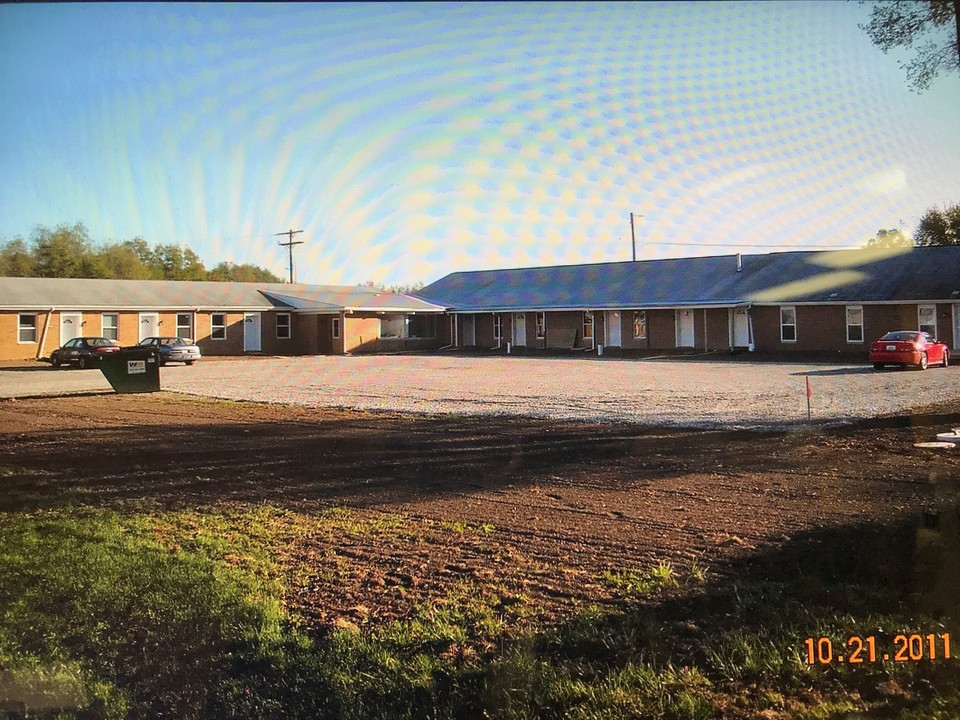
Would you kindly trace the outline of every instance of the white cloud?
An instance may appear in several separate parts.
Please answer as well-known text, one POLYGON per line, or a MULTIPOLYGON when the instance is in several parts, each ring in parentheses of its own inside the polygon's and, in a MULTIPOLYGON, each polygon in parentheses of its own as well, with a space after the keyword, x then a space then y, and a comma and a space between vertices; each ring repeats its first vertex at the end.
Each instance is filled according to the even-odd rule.
POLYGON ((699 187, 698 192, 701 196, 705 196, 720 192, 734 186, 762 176, 767 172, 766 166, 757 164, 747 166, 721 176, 699 187))
POLYGON ((861 187, 869 193, 874 195, 883 196, 898 194, 906 190, 908 185, 905 171, 899 167, 885 170, 864 179, 861 183, 861 187))

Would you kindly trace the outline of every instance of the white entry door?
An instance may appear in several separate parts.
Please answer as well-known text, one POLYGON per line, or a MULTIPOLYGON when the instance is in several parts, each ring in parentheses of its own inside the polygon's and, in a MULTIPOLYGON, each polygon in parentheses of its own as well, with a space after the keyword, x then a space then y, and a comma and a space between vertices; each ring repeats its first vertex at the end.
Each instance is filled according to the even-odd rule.
POLYGON ((526 346, 526 322, 524 313, 515 313, 513 319, 513 327, 514 345, 519 346, 526 346))
POLYGON ((461 345, 465 347, 471 347, 476 345, 475 322, 475 316, 471 315, 462 315, 462 340, 461 345))
POLYGON ((733 316, 733 332, 732 347, 748 347, 750 342, 749 331, 749 317, 748 310, 744 308, 737 308, 732 310, 733 316))
POLYGON ((609 347, 620 347, 622 344, 622 330, 621 313, 618 311, 606 311, 604 324, 605 328, 605 344, 609 347))
POLYGON ((261 349, 261 313, 244 313, 244 352, 259 352, 261 349))
POLYGON ((138 340, 159 335, 159 315, 156 313, 139 313, 139 333, 138 340))
POLYGON ((677 347, 694 347, 695 338, 694 337, 694 318, 692 310, 676 310, 677 324, 677 347))
POLYGON ((953 304, 953 350, 960 350, 960 303, 953 304))
POLYGON ((82 313, 60 313, 60 346, 62 346, 71 339, 82 336, 82 313))

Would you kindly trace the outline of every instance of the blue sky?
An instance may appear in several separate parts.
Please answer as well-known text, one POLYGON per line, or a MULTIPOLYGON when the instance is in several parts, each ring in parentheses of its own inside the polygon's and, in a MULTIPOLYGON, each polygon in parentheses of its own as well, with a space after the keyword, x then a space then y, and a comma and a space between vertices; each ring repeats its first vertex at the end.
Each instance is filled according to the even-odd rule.
POLYGON ((286 253, 272 233, 303 228, 295 254, 298 281, 320 283, 429 282, 455 270, 625 260, 631 256, 629 213, 635 211, 639 258, 857 246, 884 227, 912 229, 927 207, 960 201, 960 77, 942 78, 925 94, 911 93, 895 58, 875 49, 856 24, 867 20, 870 6, 842 2, 684 3, 654 4, 132 4, 0 5, 0 240, 29 235, 34 226, 83 221, 97 242, 142 236, 151 243, 184 243, 210 266, 222 259, 259 264, 286 276, 286 253))

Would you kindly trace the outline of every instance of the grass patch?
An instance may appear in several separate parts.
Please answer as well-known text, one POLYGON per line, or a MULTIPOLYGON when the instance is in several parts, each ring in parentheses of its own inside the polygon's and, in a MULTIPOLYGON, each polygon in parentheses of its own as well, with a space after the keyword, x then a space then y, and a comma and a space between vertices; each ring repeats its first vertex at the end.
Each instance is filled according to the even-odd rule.
POLYGON ((834 554, 777 555, 771 562, 796 564, 793 579, 776 581, 744 571, 737 582, 708 581, 705 569, 694 565, 685 573, 666 563, 601 576, 627 600, 619 612, 587 609, 555 627, 518 630, 516 620, 532 610, 529 598, 496 582, 460 582, 436 602, 419 605, 409 618, 377 627, 345 624, 323 636, 306 636, 284 609, 282 600, 297 572, 289 552, 299 539, 318 532, 423 539, 426 527, 450 533, 488 535, 488 529, 333 509, 310 516, 258 505, 229 511, 155 512, 146 507, 127 512, 75 509, 0 516, 0 706, 30 717, 323 718, 653 718, 691 720, 722 717, 827 718, 876 716, 945 719, 960 717, 960 678, 957 661, 811 666, 804 661, 803 637, 826 636, 840 644, 851 633, 949 632, 960 648, 960 622, 949 608, 929 613, 916 590, 939 585, 914 577, 896 579, 903 539, 892 530, 863 545, 867 551, 854 567, 840 542, 834 554))
MULTIPOLYGON (((302 645, 281 611, 279 579, 264 547, 280 527, 290 530, 275 511, 263 508, 237 517, 192 514, 123 516, 107 511, 52 512, 4 516, 0 525, 0 672, 5 673, 0 702, 12 708, 73 711, 106 718, 137 716, 199 717, 211 708, 248 707, 267 717, 276 691, 262 663, 276 669, 290 666, 291 650, 302 645)), ((316 708, 316 694, 307 692, 302 699, 322 716, 328 697, 316 708)), ((300 698, 284 697, 295 708, 300 698)))
MULTIPOLYGON (((602 582, 619 591, 622 596, 627 597, 648 595, 666 589, 679 587, 680 583, 673 566, 668 562, 661 562, 646 570, 607 570, 599 577, 602 582)), ((688 579, 691 582, 701 582, 704 572, 697 566, 695 575, 692 571, 688 579)))

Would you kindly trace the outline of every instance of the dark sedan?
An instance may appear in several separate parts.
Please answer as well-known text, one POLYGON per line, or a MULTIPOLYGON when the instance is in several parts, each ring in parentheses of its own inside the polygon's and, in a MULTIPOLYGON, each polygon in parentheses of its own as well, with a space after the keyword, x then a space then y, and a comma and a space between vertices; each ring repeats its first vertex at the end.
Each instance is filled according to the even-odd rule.
POLYGON ((189 366, 201 358, 200 348, 187 338, 171 337, 148 337, 140 341, 139 346, 156 347, 159 352, 161 365, 171 362, 182 362, 189 366))
POLYGON ((80 337, 69 340, 61 347, 53 351, 50 356, 50 362, 55 369, 66 365, 76 365, 82 369, 93 367, 107 354, 119 351, 121 346, 117 341, 101 337, 80 337))

